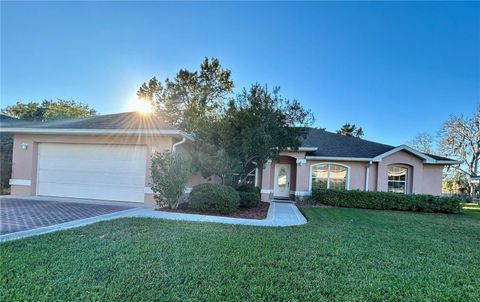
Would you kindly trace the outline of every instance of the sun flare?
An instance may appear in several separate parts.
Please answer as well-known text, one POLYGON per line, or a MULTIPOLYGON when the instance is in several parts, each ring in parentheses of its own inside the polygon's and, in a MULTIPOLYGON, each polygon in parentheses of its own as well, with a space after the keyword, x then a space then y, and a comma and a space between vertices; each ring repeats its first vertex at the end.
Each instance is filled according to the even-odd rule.
POLYGON ((129 105, 130 110, 137 112, 146 113, 153 113, 154 111, 154 109, 151 103, 148 100, 136 98, 132 100, 129 105))

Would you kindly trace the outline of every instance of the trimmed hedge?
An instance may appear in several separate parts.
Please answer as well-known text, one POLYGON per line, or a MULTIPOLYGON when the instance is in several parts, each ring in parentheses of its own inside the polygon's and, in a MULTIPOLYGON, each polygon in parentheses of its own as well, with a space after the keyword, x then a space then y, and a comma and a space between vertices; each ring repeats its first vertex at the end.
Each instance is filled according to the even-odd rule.
POLYGON ((205 183, 193 187, 189 197, 189 202, 190 208, 201 211, 217 211, 225 214, 233 212, 238 209, 240 201, 240 197, 237 191, 232 187, 216 184, 205 183))
POLYGON ((237 190, 239 194, 240 198, 240 207, 254 207, 260 204, 261 200, 260 189, 254 186, 250 185, 245 185, 245 184, 238 187, 237 190))
POLYGON ((461 211, 463 199, 456 196, 447 197, 428 195, 409 195, 386 192, 368 192, 356 190, 343 191, 327 190, 318 190, 313 190, 307 202, 313 204, 319 203, 332 206, 373 209, 411 211, 424 212, 457 213, 461 211))

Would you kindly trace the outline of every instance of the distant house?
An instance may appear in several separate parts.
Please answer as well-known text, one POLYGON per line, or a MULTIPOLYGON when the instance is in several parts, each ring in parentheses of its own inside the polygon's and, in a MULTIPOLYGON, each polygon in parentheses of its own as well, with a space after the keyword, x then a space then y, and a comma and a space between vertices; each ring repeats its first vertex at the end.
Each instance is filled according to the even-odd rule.
MULTIPOLYGON (((150 159, 152 152, 166 150, 190 153, 194 138, 190 135, 173 127, 157 117, 132 112, 38 123, 18 124, 2 124, 1 132, 14 134, 13 167, 11 181, 13 195, 41 195, 154 203, 153 194, 149 186, 150 172, 150 159)), ((252 181, 261 189, 263 201, 275 198, 302 198, 309 195, 314 188, 325 188, 343 190, 389 191, 406 194, 415 193, 441 195, 442 170, 445 165, 456 164, 454 160, 420 152, 404 145, 396 147, 315 129, 311 129, 299 150, 281 152, 280 157, 267 163, 262 170, 257 169, 252 181)), ((188 187, 207 181, 197 174, 189 181, 188 187)))

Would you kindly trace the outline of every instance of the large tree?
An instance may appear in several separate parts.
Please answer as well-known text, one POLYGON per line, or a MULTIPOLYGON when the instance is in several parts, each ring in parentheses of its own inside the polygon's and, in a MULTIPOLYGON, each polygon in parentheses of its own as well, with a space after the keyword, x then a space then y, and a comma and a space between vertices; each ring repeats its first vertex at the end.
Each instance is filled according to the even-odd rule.
POLYGON ((40 103, 36 102, 22 103, 18 102, 13 105, 5 107, 1 112, 9 116, 24 120, 33 121, 42 121, 69 118, 85 117, 96 114, 96 110, 87 105, 77 101, 60 99, 56 101, 50 100, 45 100, 40 103))
POLYGON ((313 116, 310 111, 303 108, 298 101, 285 99, 279 95, 279 87, 270 92, 267 87, 255 84, 248 90, 244 89, 242 93, 238 95, 236 99, 231 101, 225 113, 216 125, 217 133, 211 140, 216 145, 226 150, 229 155, 239 161, 240 166, 239 173, 241 182, 245 180, 248 174, 256 167, 261 169, 268 160, 278 158, 280 150, 296 149, 301 145, 302 139, 307 133, 307 127, 313 123, 313 116))
POLYGON ((346 123, 342 125, 342 126, 338 131, 337 129, 337 134, 339 134, 347 136, 351 136, 359 138, 362 138, 364 135, 363 129, 360 127, 358 127, 354 124, 346 123))
MULTIPOLYGON (((480 106, 477 106, 473 116, 468 117, 460 116, 451 116, 443 125, 439 133, 440 140, 439 145, 439 149, 443 155, 455 158, 463 162, 463 164, 454 166, 454 168, 470 177, 475 176, 479 176, 479 171, 478 167, 480 156, 480 106)), ((473 194, 473 186, 470 186, 470 193, 473 194)))
POLYGON ((202 134, 201 131, 208 128, 209 120, 215 120, 223 108, 229 94, 232 93, 234 87, 230 70, 222 68, 218 59, 214 58, 209 59, 205 58, 201 64, 199 71, 191 71, 184 69, 180 70, 173 79, 167 78, 163 83, 154 78, 145 83, 143 83, 137 92, 137 96, 151 102, 157 112, 161 113, 170 123, 186 131, 196 134, 197 136, 202 134))
POLYGON ((426 132, 422 133, 420 133, 407 143, 409 146, 417 150, 425 153, 432 154, 436 153, 434 149, 434 145, 435 141, 433 136, 430 134, 426 132))

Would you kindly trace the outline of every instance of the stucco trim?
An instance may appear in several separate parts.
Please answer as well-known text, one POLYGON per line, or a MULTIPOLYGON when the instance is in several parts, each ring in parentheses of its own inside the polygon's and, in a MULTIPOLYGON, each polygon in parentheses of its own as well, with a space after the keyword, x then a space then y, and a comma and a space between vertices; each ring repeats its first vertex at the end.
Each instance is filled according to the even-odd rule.
POLYGON ((294 193, 291 195, 300 196, 307 196, 311 195, 311 193, 307 191, 291 191, 294 193))
POLYGON ((132 130, 128 129, 63 129, 37 128, 0 128, 0 132, 16 133, 21 134, 56 134, 79 135, 156 135, 173 136, 177 136, 188 139, 193 142, 194 137, 180 130, 158 129, 136 129, 132 130))
POLYGON ((460 164, 464 163, 462 161, 454 160, 436 160, 434 164, 440 164, 451 165, 460 164))
POLYGON ((306 156, 306 159, 309 160, 321 160, 340 161, 354 161, 369 162, 374 160, 371 158, 363 158, 345 157, 333 157, 315 156, 306 156))
POLYGON ((29 179, 10 179, 9 182, 10 185, 27 186, 31 186, 31 180, 29 179))
POLYGON ((373 158, 374 161, 380 161, 384 158, 388 156, 403 150, 407 151, 424 160, 425 163, 429 163, 431 164, 436 162, 437 161, 433 158, 408 146, 406 145, 401 145, 389 151, 388 151, 373 158))

